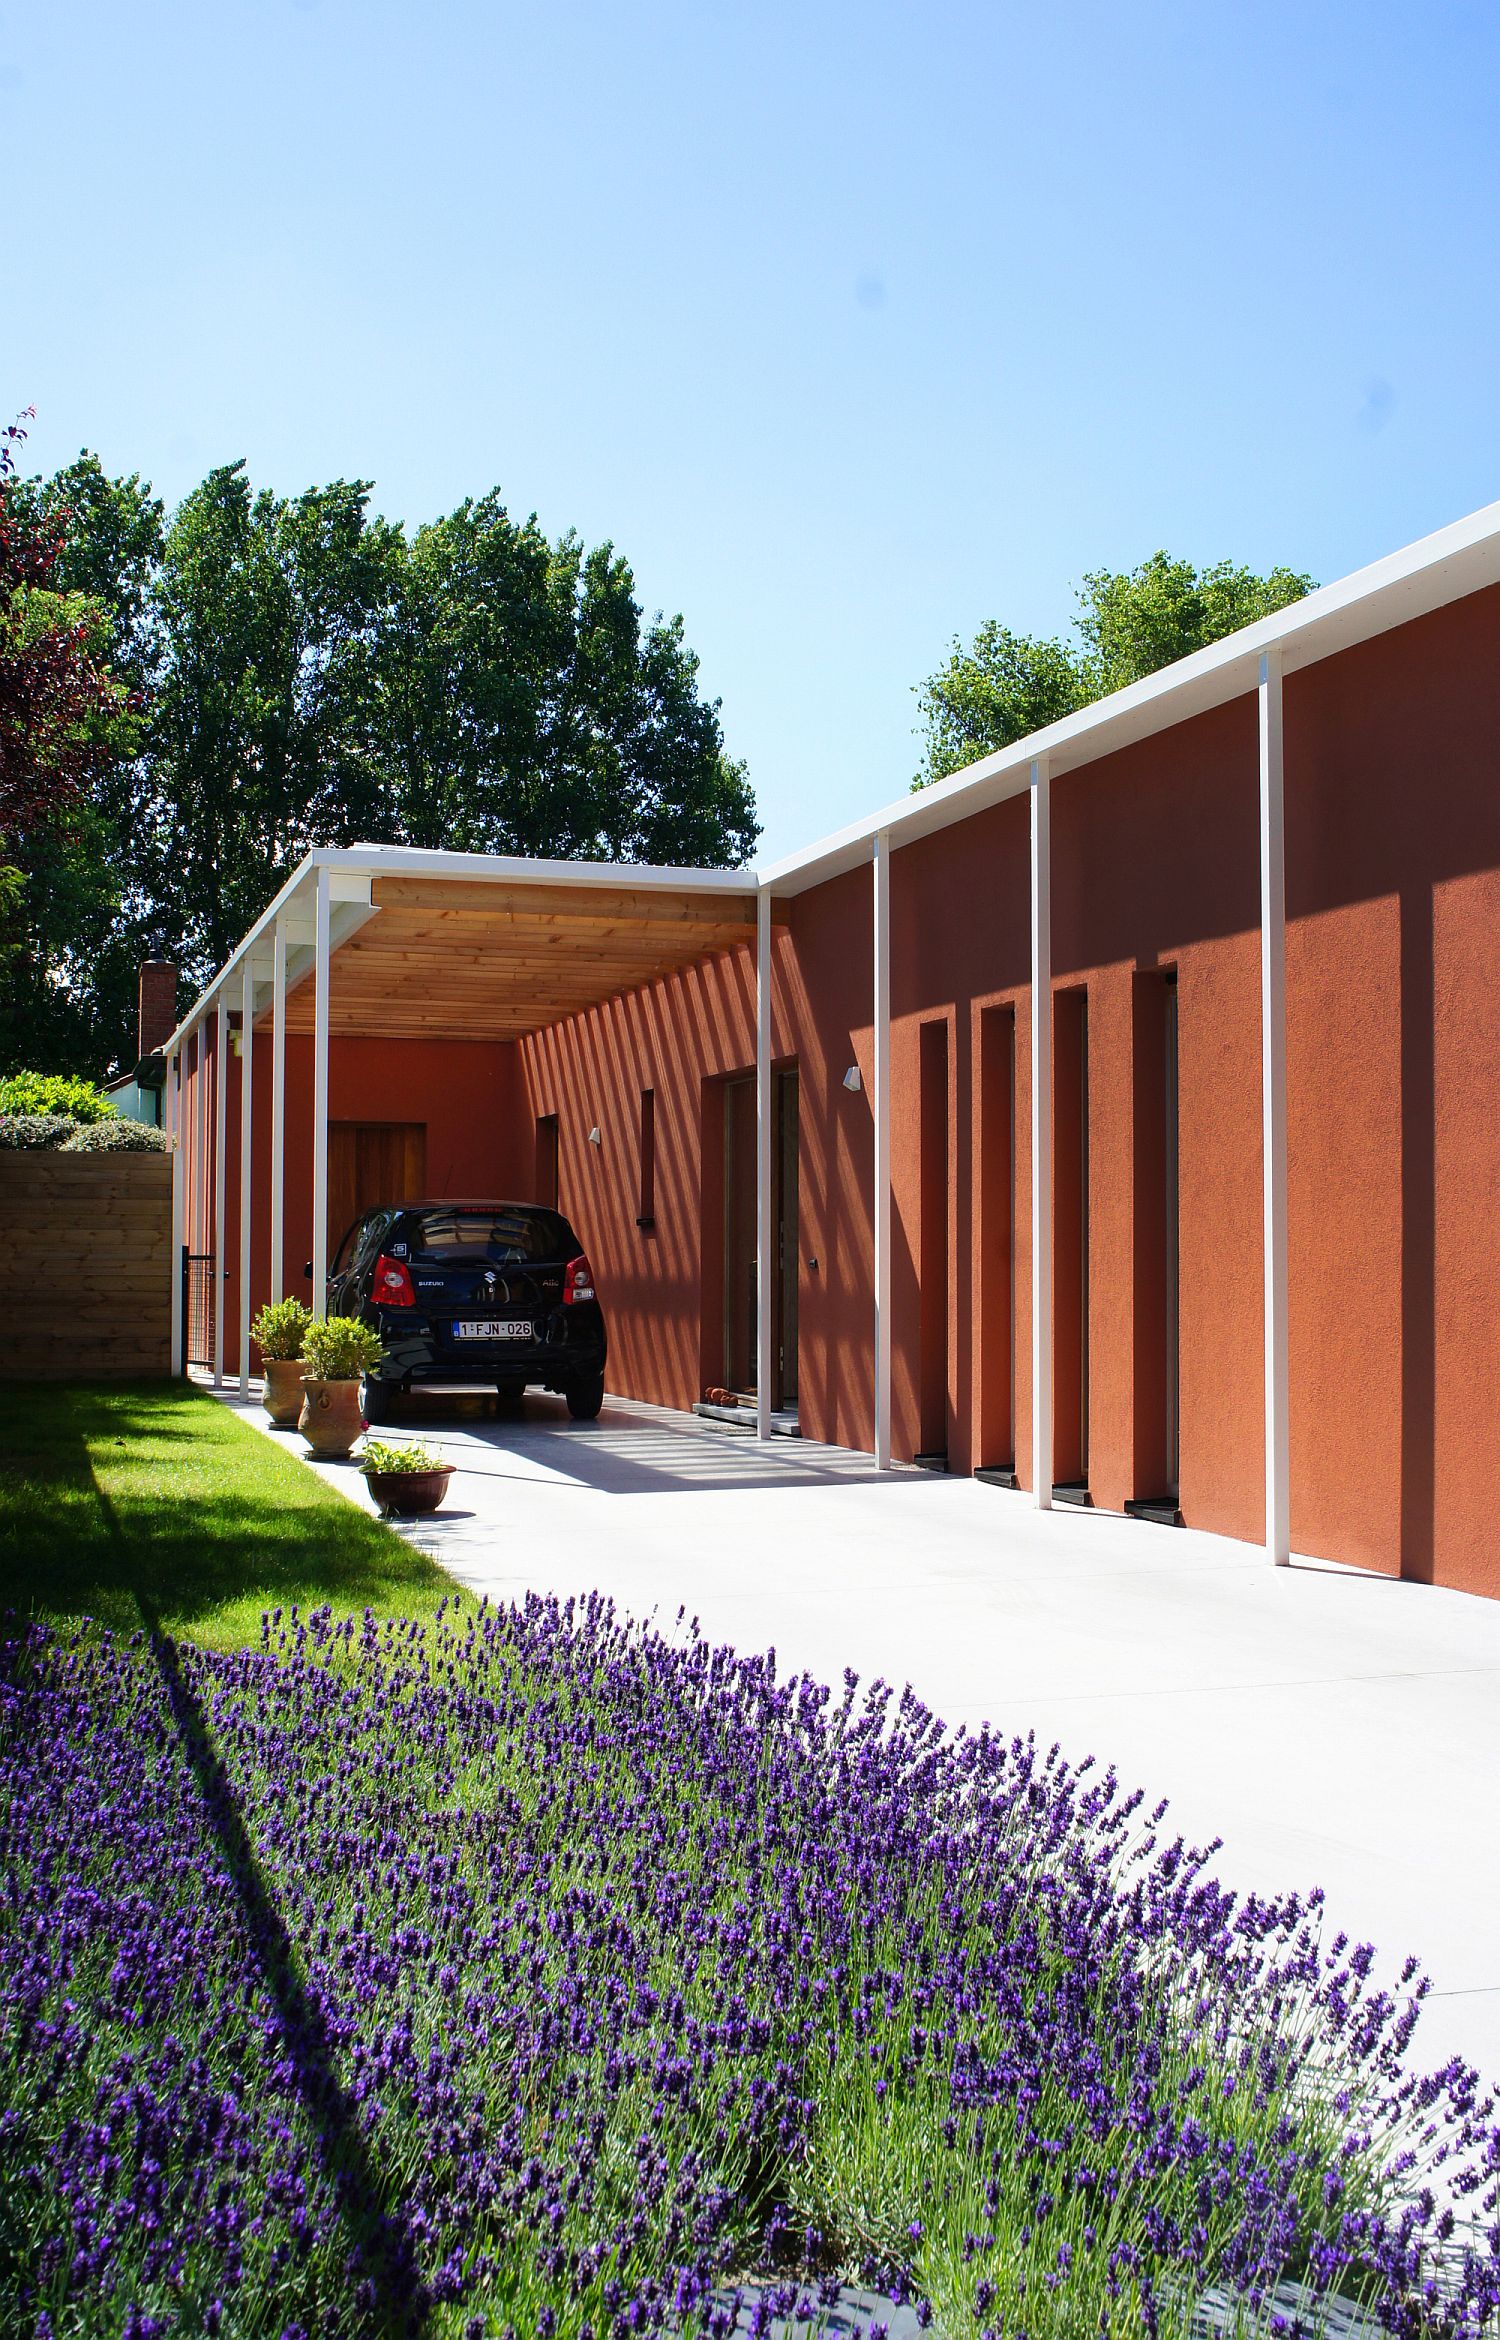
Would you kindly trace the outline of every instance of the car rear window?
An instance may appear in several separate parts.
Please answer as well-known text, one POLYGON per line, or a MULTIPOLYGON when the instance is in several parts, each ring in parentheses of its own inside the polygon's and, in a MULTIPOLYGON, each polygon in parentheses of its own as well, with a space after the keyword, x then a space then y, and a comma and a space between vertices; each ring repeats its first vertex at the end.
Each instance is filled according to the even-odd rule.
POLYGON ((557 1214, 542 1210, 517 1208, 487 1210, 459 1209, 426 1212, 409 1222, 408 1237, 417 1256, 430 1261, 459 1264, 484 1258, 513 1262, 565 1257, 578 1249, 566 1222, 557 1214))

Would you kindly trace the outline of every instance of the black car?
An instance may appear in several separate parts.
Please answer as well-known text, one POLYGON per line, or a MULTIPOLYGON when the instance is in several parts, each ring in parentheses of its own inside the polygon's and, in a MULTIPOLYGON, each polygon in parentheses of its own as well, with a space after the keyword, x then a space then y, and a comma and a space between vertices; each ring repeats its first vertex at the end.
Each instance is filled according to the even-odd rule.
POLYGON ((577 1420, 597 1417, 603 1400, 607 1342, 604 1318, 587 1258, 571 1226, 557 1211, 526 1203, 428 1200, 370 1210, 349 1229, 339 1246, 328 1282, 328 1313, 360 1317, 378 1333, 386 1352, 380 1369, 366 1380, 366 1413, 376 1421, 400 1394, 425 1384, 471 1383, 516 1398, 530 1385, 561 1393, 577 1420))

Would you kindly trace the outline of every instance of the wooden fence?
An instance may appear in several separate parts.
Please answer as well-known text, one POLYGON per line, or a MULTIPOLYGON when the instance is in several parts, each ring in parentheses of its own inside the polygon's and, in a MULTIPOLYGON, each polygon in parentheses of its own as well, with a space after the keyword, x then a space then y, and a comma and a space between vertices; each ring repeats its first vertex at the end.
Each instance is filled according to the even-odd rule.
POLYGON ((6 1338, 0 1345, 0 1379, 166 1375, 170 1371, 172 1167, 170 1154, 73 1154, 31 1150, 0 1153, 0 1225, 3 1229, 7 1293, 6 1338))

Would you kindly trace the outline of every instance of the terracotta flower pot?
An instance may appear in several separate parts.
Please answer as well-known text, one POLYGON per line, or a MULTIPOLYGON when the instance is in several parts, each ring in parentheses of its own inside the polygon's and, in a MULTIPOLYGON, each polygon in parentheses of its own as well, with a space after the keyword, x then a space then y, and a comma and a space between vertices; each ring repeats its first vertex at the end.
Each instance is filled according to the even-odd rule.
POLYGON ((263 1399, 264 1410, 273 1424, 284 1427, 296 1425, 303 1402, 304 1368, 300 1359, 281 1359, 269 1358, 264 1360, 265 1385, 263 1399))
POLYGON ((425 1516, 436 1512, 445 1499, 454 1466, 444 1465, 430 1471, 414 1472, 386 1472, 366 1471, 365 1475, 374 1501, 382 1513, 406 1516, 425 1516))
POLYGON ((303 1400, 297 1425, 314 1455, 326 1458, 346 1457, 364 1429, 360 1381, 323 1381, 308 1376, 303 1383, 303 1400))

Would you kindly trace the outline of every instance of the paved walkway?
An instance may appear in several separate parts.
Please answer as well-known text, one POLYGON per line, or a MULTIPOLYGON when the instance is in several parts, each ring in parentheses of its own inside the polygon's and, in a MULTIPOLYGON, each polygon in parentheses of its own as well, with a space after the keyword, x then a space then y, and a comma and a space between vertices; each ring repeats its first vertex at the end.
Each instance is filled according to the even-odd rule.
MULTIPOLYGON (((747 1650, 774 1645, 781 1664, 838 1684, 845 1666, 913 1686, 951 1724, 984 1720, 1114 1763, 1124 1783, 1170 1797, 1176 1824, 1192 1841, 1225 1838, 1219 1870, 1234 1885, 1266 1891, 1322 1883, 1334 1922, 1398 1960, 1415 1950, 1437 1985, 1418 2036, 1432 2062, 1456 2050, 1500 2077, 1500 1603, 1306 1562, 1278 1572, 1255 1547, 1099 1514, 1036 1513, 1024 1496, 905 1470, 880 1476, 863 1456, 792 1440, 765 1447, 662 1410, 611 1402, 596 1425, 572 1425, 558 1401, 537 1397, 511 1417, 430 1399, 431 1420, 388 1435, 436 1436, 458 1468, 445 1513, 406 1531, 466 1584, 501 1601, 533 1588, 566 1594, 600 1587, 629 1613, 669 1624, 684 1605, 710 1638, 747 1650)), ((364 1503, 364 1481, 350 1465, 319 1465, 329 1481, 364 1503)))

